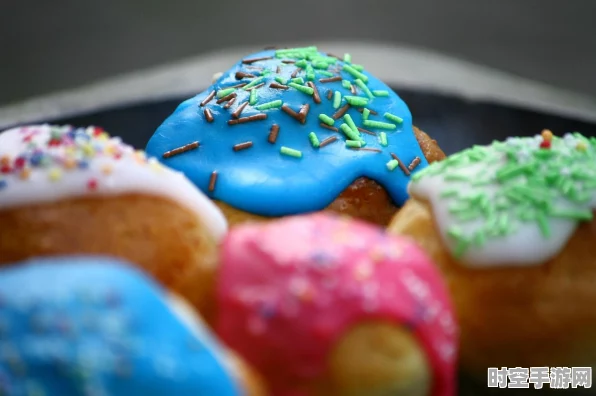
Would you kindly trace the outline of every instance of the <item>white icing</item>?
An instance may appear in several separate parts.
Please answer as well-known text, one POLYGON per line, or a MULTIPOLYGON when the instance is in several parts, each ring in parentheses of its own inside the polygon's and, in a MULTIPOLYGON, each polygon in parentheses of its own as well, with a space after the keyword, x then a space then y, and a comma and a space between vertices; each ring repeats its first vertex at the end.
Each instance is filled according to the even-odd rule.
MULTIPOLYGON (((491 155, 485 159, 476 162, 459 165, 449 166, 438 174, 431 171, 409 184, 409 191, 412 196, 427 201, 431 206, 434 218, 443 241, 451 252, 455 252, 457 245, 456 240, 448 235, 448 230, 455 225, 467 235, 472 235, 485 224, 485 218, 462 222, 449 208, 458 202, 456 198, 449 198, 442 195, 445 190, 457 190, 462 196, 481 190, 492 201, 496 192, 504 187, 495 179, 495 174, 507 162, 505 152, 490 151, 491 155), (469 178, 463 181, 445 180, 445 174, 456 174, 469 178), (489 183, 476 188, 469 181, 487 178, 489 183)), ((508 236, 489 236, 483 245, 473 245, 457 260, 467 266, 474 267, 517 266, 533 266, 541 264, 557 255, 565 246, 579 224, 579 220, 553 217, 547 216, 545 219, 552 233, 547 237, 542 234, 537 221, 522 221, 516 217, 508 219, 514 228, 508 236)), ((552 205, 558 209, 584 210, 596 208, 596 195, 593 188, 589 189, 590 197, 586 202, 580 203, 571 200, 552 187, 552 205)), ((526 163, 531 157, 533 152, 539 149, 542 136, 528 138, 509 138, 504 144, 516 147, 519 163, 526 163)), ((559 156, 565 156, 573 150, 577 150, 578 138, 568 134, 564 138, 553 141, 553 149, 556 149, 559 156)), ((587 161, 594 163, 593 147, 587 142, 590 152, 586 154, 585 175, 594 182, 596 175, 587 161)), ((521 174, 508 184, 527 185, 528 177, 521 174)), ((560 171, 562 175, 569 175, 572 170, 562 167, 560 171)), ((544 166, 537 169, 544 171, 544 166)), ((484 147, 489 150, 490 145, 484 147)))
POLYGON ((6 187, 0 188, 0 210, 32 204, 50 202, 73 197, 96 196, 112 196, 130 193, 140 193, 165 198, 177 203, 198 215, 218 240, 227 232, 227 223, 221 211, 181 173, 160 165, 155 159, 142 160, 132 147, 123 144, 119 138, 102 139, 93 137, 90 142, 94 146, 103 149, 109 146, 116 146, 123 155, 119 159, 106 155, 98 155, 87 158, 81 149, 75 148, 74 153, 63 146, 47 147, 52 131, 71 129, 67 127, 58 127, 47 125, 37 125, 8 130, 0 134, 0 162, 3 157, 13 159, 24 153, 31 152, 23 138, 32 135, 31 142, 38 144, 43 151, 61 158, 68 154, 71 158, 88 160, 88 168, 82 169, 77 167, 70 169, 59 164, 55 166, 29 168, 30 173, 25 180, 16 172, 5 174, 0 173, 0 181, 4 181, 6 187), (89 180, 97 180, 97 187, 93 190, 88 188, 89 180), (53 172, 60 176, 56 180, 52 180, 53 172))

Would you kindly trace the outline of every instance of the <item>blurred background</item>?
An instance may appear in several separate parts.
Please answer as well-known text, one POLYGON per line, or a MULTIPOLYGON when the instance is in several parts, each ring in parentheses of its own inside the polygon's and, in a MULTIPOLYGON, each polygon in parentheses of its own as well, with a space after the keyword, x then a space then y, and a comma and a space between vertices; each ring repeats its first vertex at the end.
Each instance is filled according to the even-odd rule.
POLYGON ((596 96, 596 24, 596 1, 590 0, 335 0, 305 0, 286 2, 271 0, 238 0, 216 1, 186 0, 2 0, 0 4, 0 106, 35 96, 75 87, 113 76, 229 47, 268 43, 273 44, 296 41, 341 40, 357 40, 414 46, 435 51, 591 96, 596 96))

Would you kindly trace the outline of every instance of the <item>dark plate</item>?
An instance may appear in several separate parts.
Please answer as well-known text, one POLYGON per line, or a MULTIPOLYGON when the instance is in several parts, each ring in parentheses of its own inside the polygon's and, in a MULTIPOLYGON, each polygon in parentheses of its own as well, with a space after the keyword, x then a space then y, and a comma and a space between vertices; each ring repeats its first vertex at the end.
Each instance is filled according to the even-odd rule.
MULTIPOLYGON (((409 106, 413 114, 415 124, 435 138, 446 153, 450 154, 475 144, 487 144, 496 139, 500 140, 510 136, 534 135, 540 133, 542 129, 547 128, 560 135, 566 132, 578 131, 588 136, 596 136, 596 125, 562 117, 500 105, 467 100, 456 97, 397 88, 396 90, 409 106)), ((119 136, 126 142, 138 148, 144 148, 149 138, 165 118, 171 114, 180 102, 187 98, 177 99, 131 105, 124 107, 108 109, 89 114, 65 118, 39 121, 80 126, 94 125, 103 127, 114 136, 119 136)))

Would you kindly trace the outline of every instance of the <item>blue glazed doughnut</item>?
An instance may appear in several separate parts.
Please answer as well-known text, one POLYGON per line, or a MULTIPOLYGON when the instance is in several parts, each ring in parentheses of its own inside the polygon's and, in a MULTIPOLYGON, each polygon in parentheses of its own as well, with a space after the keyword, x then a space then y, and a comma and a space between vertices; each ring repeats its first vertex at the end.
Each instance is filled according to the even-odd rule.
POLYGON ((167 294, 136 269, 113 259, 84 257, 65 257, 35 260, 0 269, 0 394, 11 396, 84 396, 116 396, 205 395, 234 396, 242 394, 218 357, 224 354, 206 331, 196 331, 185 325, 168 304, 167 294))
POLYGON ((414 133, 411 113, 402 99, 385 84, 346 57, 342 60, 311 47, 280 50, 268 50, 247 56, 222 75, 205 91, 179 105, 173 114, 158 128, 146 147, 146 151, 170 167, 182 172, 210 197, 243 211, 262 216, 283 216, 323 210, 357 179, 363 177, 374 180, 386 190, 395 205, 401 206, 408 197, 407 186, 411 175, 426 167, 428 163, 414 133))

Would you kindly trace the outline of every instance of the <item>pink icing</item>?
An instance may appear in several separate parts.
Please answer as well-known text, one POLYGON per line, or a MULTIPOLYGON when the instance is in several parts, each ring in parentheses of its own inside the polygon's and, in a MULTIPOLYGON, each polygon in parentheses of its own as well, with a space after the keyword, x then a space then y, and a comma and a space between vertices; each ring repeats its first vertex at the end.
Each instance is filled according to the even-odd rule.
POLYGON ((410 327, 425 351, 433 372, 433 396, 451 396, 455 394, 455 375, 457 328, 447 290, 433 264, 414 243, 406 239, 387 235, 380 229, 364 223, 323 214, 287 218, 267 223, 241 226, 232 230, 224 240, 217 292, 218 305, 217 332, 224 342, 237 351, 268 379, 274 395, 300 395, 290 384, 318 377, 324 373, 327 356, 334 344, 351 325, 371 319, 381 319, 410 327))

